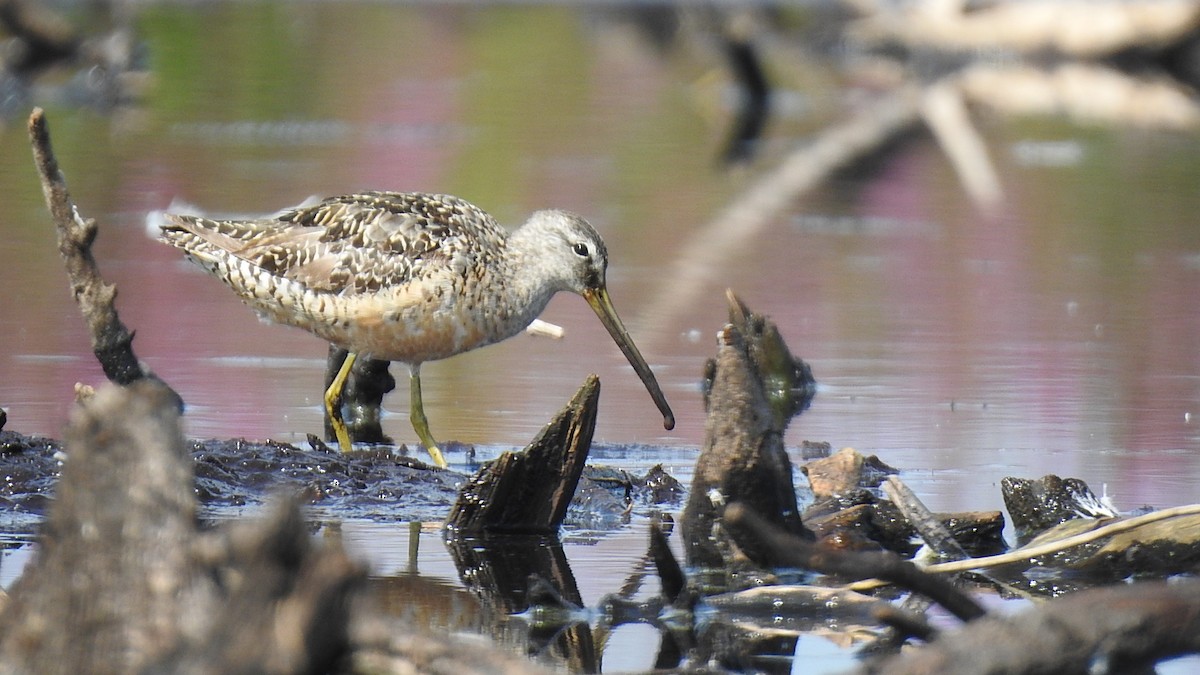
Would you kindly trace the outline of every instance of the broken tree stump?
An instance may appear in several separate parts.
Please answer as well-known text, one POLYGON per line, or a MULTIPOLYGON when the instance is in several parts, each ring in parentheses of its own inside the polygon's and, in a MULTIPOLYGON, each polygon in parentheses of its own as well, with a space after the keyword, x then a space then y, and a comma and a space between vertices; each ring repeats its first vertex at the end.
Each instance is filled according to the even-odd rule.
POLYGON ((12 590, 11 600, 0 616, 0 671, 50 673, 225 672, 232 663, 244 672, 306 673, 325 672, 348 652, 348 608, 351 594, 363 578, 363 571, 340 551, 314 545, 294 503, 276 509, 266 521, 215 533, 199 532, 190 458, 182 438, 173 393, 160 383, 144 379, 125 387, 106 386, 75 412, 68 434, 66 465, 43 530, 40 549, 12 590))
POLYGON ((136 672, 175 643, 183 632, 177 605, 199 571, 184 546, 193 531, 196 517, 189 462, 177 429, 177 418, 165 388, 145 383, 132 394, 104 388, 88 407, 76 411, 67 435, 69 457, 42 533, 41 546, 34 561, 12 588, 11 601, 0 618, 0 664, 9 672, 136 672))
POLYGON ((449 536, 471 536, 485 534, 528 534, 555 535, 564 519, 588 456, 596 420, 600 383, 596 375, 590 375, 566 407, 546 426, 524 451, 517 453, 507 452, 482 469, 463 487, 445 524, 449 536))
MULTIPOLYGON (((706 406, 708 413, 704 444, 698 459, 691 491, 681 521, 687 565, 720 568, 735 554, 734 540, 721 524, 725 505, 739 500, 774 524, 795 535, 810 539, 812 535, 802 523, 795 496, 792 467, 783 445, 783 434, 792 417, 807 408, 815 392, 815 381, 807 364, 792 356, 773 323, 751 312, 729 291, 730 322, 721 332, 717 357, 707 365, 706 406)), ((770 566, 769 550, 754 546, 752 541, 738 540, 735 547, 757 564, 770 566)))
MULTIPOLYGON (((395 389, 396 381, 389 371, 391 362, 367 358, 357 358, 343 388, 339 404, 342 409, 343 420, 352 441, 374 444, 392 444, 392 439, 383 433, 381 420, 382 400, 385 395, 395 389)), ((324 388, 328 389, 341 367, 348 354, 348 350, 329 345, 324 388)), ((324 409, 324 439, 329 442, 336 441, 328 411, 324 409)))

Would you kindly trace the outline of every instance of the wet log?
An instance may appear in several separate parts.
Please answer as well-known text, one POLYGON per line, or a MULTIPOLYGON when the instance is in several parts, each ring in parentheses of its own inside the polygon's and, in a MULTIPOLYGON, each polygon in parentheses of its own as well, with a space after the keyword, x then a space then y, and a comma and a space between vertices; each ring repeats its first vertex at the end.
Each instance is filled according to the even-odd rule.
POLYGON ((1048 475, 1036 480, 1013 477, 1006 477, 1001 480, 1002 495, 1019 542, 1027 542, 1043 531, 1073 519, 1117 516, 1117 512, 1094 494, 1083 480, 1076 478, 1064 478, 1054 475, 1048 475))
MULTIPOLYGON (((96 220, 82 217, 70 197, 65 180, 52 149, 48 127, 42 109, 36 107, 29 118, 28 127, 36 167, 40 176, 45 199, 56 228, 59 250, 65 264, 73 295, 88 325, 94 353, 109 381, 121 385, 126 385, 145 378, 158 380, 156 376, 136 358, 132 348, 133 334, 121 321, 115 307, 116 287, 102 279, 91 249, 98 232, 96 220)), ((182 406, 182 399, 172 392, 177 405, 182 406)))
POLYGON ((984 616, 985 612, 972 598, 944 579, 923 572, 910 562, 903 560, 893 553, 843 552, 830 549, 784 531, 742 504, 732 504, 727 511, 726 518, 733 524, 753 532, 757 541, 770 550, 770 555, 781 565, 797 567, 854 580, 875 578, 885 580, 926 596, 938 603, 963 621, 971 621, 984 616))
POLYGON ((177 416, 163 387, 141 385, 136 393, 105 389, 88 408, 77 410, 67 436, 69 455, 55 501, 42 530, 41 548, 29 568, 12 588, 12 600, 0 617, 0 661, 9 672, 134 672, 168 651, 184 633, 176 603, 198 571, 185 546, 194 528, 195 510, 185 453, 175 428, 177 416))
POLYGON ((1190 581, 1178 583, 1150 582, 1084 591, 1009 617, 989 617, 975 621, 958 630, 944 632, 930 644, 866 666, 861 672, 894 675, 925 673, 956 673, 964 675, 990 673, 1129 673, 1152 672, 1154 662, 1183 654, 1200 652, 1200 582, 1190 581))
MULTIPOLYGON (((389 371, 390 362, 366 358, 357 358, 343 388, 340 402, 343 418, 352 441, 374 444, 392 444, 392 439, 383 433, 381 419, 383 397, 395 389, 396 381, 389 371)), ((348 354, 347 350, 330 345, 324 387, 328 389, 348 354)), ((324 439, 330 443, 336 440, 327 408, 324 412, 324 439)))
POLYGON ((898 483, 897 471, 874 456, 864 456, 849 447, 830 456, 815 460, 801 467, 817 500, 804 512, 803 519, 825 545, 844 550, 869 550, 883 548, 909 557, 918 549, 911 541, 918 534, 945 556, 941 542, 954 541, 970 555, 990 555, 1006 549, 1003 537, 1004 517, 1000 511, 934 514, 927 512, 912 493, 894 488, 888 493, 892 500, 880 499, 868 489, 898 483))
MULTIPOLYGON (((886 549, 907 557, 915 554, 919 547, 912 539, 919 534, 917 529, 892 501, 879 498, 866 488, 855 488, 816 501, 805 510, 802 519, 824 545, 846 550, 871 550, 886 549)), ((1003 536, 1005 521, 1001 511, 983 511, 933 514, 935 518, 969 554, 975 556, 992 555, 1007 549, 1003 536)))
POLYGON ((573 497, 589 453, 596 420, 600 383, 596 375, 590 375, 568 404, 521 453, 507 452, 483 468, 462 488, 444 526, 449 536, 460 537, 490 534, 519 534, 556 535, 573 497))
POLYGON ((890 476, 883 484, 883 490, 904 517, 914 528, 928 547, 938 556, 952 560, 960 560, 970 556, 952 534, 947 526, 931 512, 907 486, 895 476, 890 476))
POLYGON ((813 536, 803 525, 796 501, 792 465, 783 446, 783 435, 790 420, 808 406, 815 392, 815 381, 807 364, 792 356, 773 323, 751 312, 729 291, 730 323, 722 330, 717 357, 706 366, 706 407, 708 411, 704 444, 697 462, 692 488, 681 519, 687 564, 717 569, 738 556, 765 567, 773 565, 769 551, 723 527, 722 521, 725 505, 740 500, 785 531, 808 540, 813 536))
POLYGON ((1093 576, 1121 579, 1136 575, 1164 577, 1176 574, 1193 573, 1200 568, 1200 516, 1194 516, 1177 518, 1169 522, 1156 522, 1128 532, 1117 534, 1088 556, 1081 557, 1071 565, 1073 569, 1093 576))
POLYGON ((259 521, 243 521, 215 531, 199 530, 190 453, 177 428, 179 416, 170 392, 158 383, 144 379, 127 387, 105 387, 76 411, 67 439, 67 460, 42 532, 41 545, 0 616, 0 671, 34 673, 225 672, 324 673, 349 664, 360 672, 386 673, 425 672, 489 673, 539 672, 535 666, 483 644, 471 644, 381 616, 362 594, 365 571, 337 548, 313 539, 294 501, 284 500, 259 521))
POLYGON ((1034 558, 1039 569, 1058 568, 1071 571, 1074 578, 1087 578, 1094 582, 1105 580, 1115 581, 1134 576, 1148 578, 1195 572, 1200 559, 1200 506, 1192 505, 1153 512, 1132 518, 1101 517, 1075 517, 1043 532, 1013 553, 1048 547, 1052 549, 1034 558))

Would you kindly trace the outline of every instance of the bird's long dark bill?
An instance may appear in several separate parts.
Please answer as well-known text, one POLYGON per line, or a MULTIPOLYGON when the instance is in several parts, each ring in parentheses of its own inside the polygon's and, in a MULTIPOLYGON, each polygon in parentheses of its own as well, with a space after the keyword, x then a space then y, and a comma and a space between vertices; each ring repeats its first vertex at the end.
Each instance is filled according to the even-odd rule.
POLYGON ((655 377, 630 337, 614 308, 606 289, 602 287, 597 289, 589 289, 584 293, 584 297, 600 319, 603 324, 643 382, 662 415, 665 429, 670 430, 674 427, 674 416, 655 377))

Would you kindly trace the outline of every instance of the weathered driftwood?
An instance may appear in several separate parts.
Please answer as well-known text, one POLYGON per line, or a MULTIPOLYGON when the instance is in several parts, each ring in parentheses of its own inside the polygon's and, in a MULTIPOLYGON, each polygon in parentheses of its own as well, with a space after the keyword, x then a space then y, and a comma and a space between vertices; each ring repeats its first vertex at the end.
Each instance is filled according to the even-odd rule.
MULTIPOLYGON (((1027 544, 1013 553, 1060 544, 1060 549, 1037 557, 1038 565, 1069 569, 1077 574, 1082 572, 1093 579, 1120 579, 1132 576, 1163 576, 1194 571, 1200 559, 1200 516, 1184 513, 1168 520, 1139 523, 1139 519, 1161 517, 1163 511, 1132 518, 1121 519, 1116 509, 1104 499, 1098 498, 1083 480, 1049 475, 1037 480, 1006 477, 1000 482, 1004 500, 1012 516, 1019 540, 1027 544), (1112 527, 1129 527, 1125 531, 1102 537, 1103 532, 1112 527)), ((1176 507, 1185 512, 1187 507, 1176 507)))
POLYGON ((922 539, 936 555, 952 560, 959 560, 970 556, 955 538, 946 525, 932 513, 906 485, 895 476, 889 476, 883 484, 883 490, 904 517, 920 535, 922 539))
POLYGON ((1151 582, 1095 589, 1074 594, 1009 617, 986 617, 957 630, 942 632, 933 643, 866 666, 862 672, 895 675, 925 673, 983 674, 988 673, 1151 673, 1154 662, 1182 654, 1200 652, 1200 583, 1194 580, 1177 583, 1151 582))
POLYGON ((878 487, 886 476, 898 473, 896 469, 883 462, 875 455, 865 456, 851 448, 845 448, 829 456, 809 462, 799 468, 807 478, 815 498, 822 499, 846 493, 856 488, 871 487, 878 487))
POLYGON ((869 44, 896 44, 913 49, 963 51, 996 49, 1034 54, 1053 52, 1078 57, 1098 57, 1136 48, 1161 49, 1183 39, 1200 25, 1200 7, 1188 0, 1123 1, 1067 0, 1032 2, 997 2, 984 7, 968 8, 966 0, 924 0, 908 3, 900 8, 869 0, 846 0, 863 11, 864 16, 847 31, 851 38, 869 44))
POLYGON ((484 534, 556 534, 570 504, 588 455, 596 420, 600 383, 596 375, 591 375, 566 407, 545 427, 526 449, 519 453, 506 452, 478 472, 462 489, 445 524, 446 531, 453 536, 470 536, 484 534))
POLYGON ((1117 125, 1138 128, 1190 131, 1200 126, 1200 108, 1190 86, 1163 75, 1131 75, 1109 64, 1069 62, 1050 67, 1036 64, 1008 63, 977 63, 964 69, 953 78, 964 98, 972 104, 986 106, 1002 114, 1012 116, 1048 115, 1065 116, 1081 124, 1117 125))
MULTIPOLYGON (((1058 555, 1075 547, 1091 545, 1111 537, 1125 533, 1136 533, 1150 526, 1167 521, 1173 521, 1170 527, 1182 521, 1184 524, 1181 529, 1192 529, 1196 525, 1191 521, 1200 516, 1200 503, 1165 509, 1134 517, 1089 523, 1087 531, 1077 532, 1065 537, 1026 545, 1005 553, 956 561, 931 564, 921 568, 929 574, 946 574, 1020 564, 1030 567, 1050 556, 1058 555)), ((869 581, 853 586, 861 590, 876 587, 881 584, 869 581)), ((1164 526, 1158 525, 1153 530, 1161 530, 1164 526)))
POLYGON ((68 460, 43 531, 39 552, 12 590, 12 600, 0 617, 0 668, 7 672, 68 673, 124 673, 159 668, 175 672, 226 672, 234 664, 245 672, 324 672, 347 652, 347 601, 363 572, 339 551, 315 548, 294 506, 279 509, 267 521, 224 534, 202 535, 197 526, 190 460, 178 428, 179 415, 172 392, 157 382, 143 380, 124 388, 103 387, 91 402, 75 411, 68 435, 68 460))
MULTIPOLYGON (((72 292, 89 328, 94 353, 109 380, 117 384, 125 385, 144 378, 158 379, 135 356, 132 347, 133 335, 120 320, 114 305, 117 292, 115 287, 103 280, 91 251, 97 232, 96 220, 82 217, 72 201, 64 178, 52 149, 48 128, 42 109, 36 107, 31 114, 28 125, 35 163, 41 180, 46 203, 56 227, 59 250, 65 263, 72 292)), ((181 399, 175 394, 176 405, 181 405, 181 399)))
POLYGON ((878 151, 898 135, 920 123, 919 89, 915 86, 900 86, 879 96, 877 100, 854 111, 841 123, 824 131, 792 152, 777 165, 759 177, 691 237, 665 276, 666 282, 656 289, 655 299, 644 315, 652 325, 647 333, 656 334, 655 327, 672 325, 672 321, 694 309, 714 278, 714 270, 724 269, 743 252, 765 244, 762 235, 768 227, 778 222, 781 214, 794 207, 797 199, 819 186, 834 173, 878 151))
POLYGON ((773 323, 751 312, 729 292, 730 322, 722 331, 716 360, 709 363, 705 398, 708 411, 704 444, 698 459, 690 495, 681 518, 686 558, 688 565, 717 568, 743 554, 757 564, 770 566, 769 550, 758 549, 751 540, 738 540, 737 533, 728 531, 722 523, 725 504, 741 500, 773 523, 800 537, 813 537, 803 525, 797 505, 791 464, 783 445, 783 434, 792 417, 807 407, 815 393, 815 382, 808 366, 791 355, 773 323))

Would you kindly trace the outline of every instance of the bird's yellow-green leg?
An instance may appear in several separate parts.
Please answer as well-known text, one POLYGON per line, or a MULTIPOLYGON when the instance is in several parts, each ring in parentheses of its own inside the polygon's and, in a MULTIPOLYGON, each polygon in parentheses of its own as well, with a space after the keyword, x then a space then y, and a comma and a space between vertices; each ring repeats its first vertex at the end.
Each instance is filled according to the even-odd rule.
POLYGON ((352 352, 347 354, 340 369, 325 393, 324 400, 327 412, 341 451, 346 454, 352 450, 349 434, 341 413, 341 398, 344 387, 356 358, 356 354, 352 352))
POLYGON ((429 429, 428 422, 423 409, 419 369, 419 364, 412 364, 411 369, 410 384, 410 420, 420 440, 436 465, 442 469, 448 466, 429 429))

